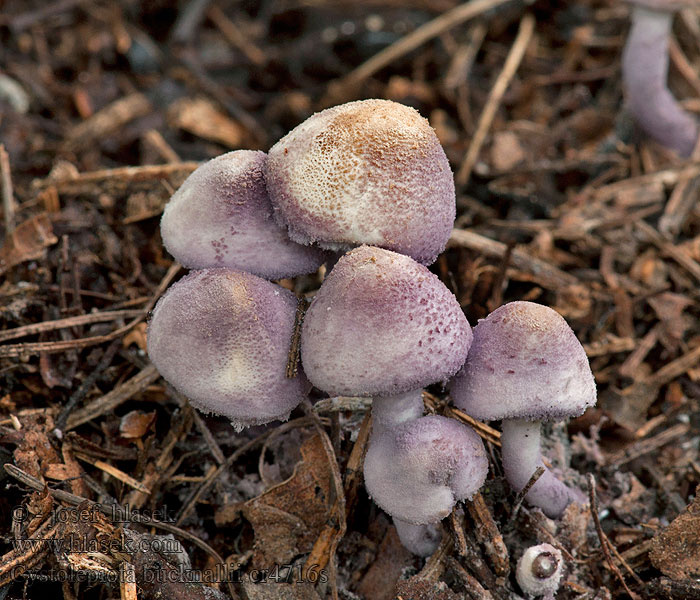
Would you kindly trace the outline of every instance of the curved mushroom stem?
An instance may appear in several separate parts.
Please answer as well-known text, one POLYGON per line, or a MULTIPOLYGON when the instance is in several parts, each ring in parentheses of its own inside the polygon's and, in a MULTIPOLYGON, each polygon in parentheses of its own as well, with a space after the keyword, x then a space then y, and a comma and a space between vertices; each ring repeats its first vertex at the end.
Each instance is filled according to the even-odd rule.
POLYGON ((371 436, 378 435, 382 432, 394 428, 401 423, 408 422, 423 416, 424 412, 424 406, 422 398, 422 389, 416 389, 405 393, 391 396, 378 396, 373 398, 372 409, 373 427, 371 436))
POLYGON ((583 494, 568 487, 560 481, 544 466, 540 451, 540 422, 517 419, 503 420, 501 441, 504 472, 509 483, 518 492, 524 488, 535 471, 540 465, 546 470, 524 497, 529 503, 540 508, 549 518, 558 518, 571 501, 586 502, 583 494))
POLYGON ((429 556, 435 552, 440 544, 442 533, 439 523, 422 525, 416 525, 399 519, 394 516, 393 521, 402 545, 411 552, 419 556, 429 556))
POLYGON ((632 14, 632 25, 623 54, 622 63, 623 78, 626 89, 626 100, 630 111, 641 128, 649 135, 663 145, 676 151, 683 156, 690 156, 698 140, 699 130, 698 122, 679 105, 667 86, 667 80, 669 56, 668 50, 673 18, 673 10, 654 10, 643 6, 635 5, 632 14))

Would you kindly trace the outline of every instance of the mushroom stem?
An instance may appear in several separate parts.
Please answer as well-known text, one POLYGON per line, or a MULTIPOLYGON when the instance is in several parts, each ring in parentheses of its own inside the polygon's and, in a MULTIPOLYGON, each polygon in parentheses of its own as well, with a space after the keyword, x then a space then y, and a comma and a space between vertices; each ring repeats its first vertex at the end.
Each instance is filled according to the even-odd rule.
POLYGON ((434 553, 440 543, 442 535, 441 529, 439 523, 433 524, 418 525, 410 523, 394 517, 393 520, 399 538, 403 546, 411 552, 419 556, 429 556, 434 553))
POLYGON ((655 10, 635 4, 632 13, 632 24, 623 54, 622 63, 623 78, 626 90, 626 100, 630 111, 641 128, 649 135, 663 145, 676 151, 683 156, 690 156, 698 140, 699 128, 697 120, 682 108, 667 86, 669 55, 668 50, 674 12, 670 10, 655 10))
POLYGON ((571 501, 584 502, 584 497, 561 482, 544 466, 540 450, 540 422, 521 419, 503 420, 501 441, 504 472, 509 483, 518 492, 524 488, 537 468, 541 466, 546 470, 524 497, 529 503, 540 508, 549 518, 558 518, 571 501))
POLYGON ((372 408, 373 426, 372 435, 379 435, 385 431, 393 429, 398 425, 418 418, 424 415, 424 406, 422 398, 422 389, 419 388, 402 394, 383 396, 376 396, 373 400, 372 408))

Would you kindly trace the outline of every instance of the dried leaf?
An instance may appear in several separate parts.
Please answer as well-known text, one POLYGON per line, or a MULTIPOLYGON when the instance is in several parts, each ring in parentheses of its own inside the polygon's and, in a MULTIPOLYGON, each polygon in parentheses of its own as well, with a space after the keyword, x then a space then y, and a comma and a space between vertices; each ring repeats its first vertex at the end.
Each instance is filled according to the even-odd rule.
POLYGON ((123 416, 120 422, 119 430, 122 438, 129 439, 136 439, 140 438, 147 433, 151 426, 154 422, 156 417, 156 412, 143 413, 142 411, 134 410, 123 416))
POLYGON ((319 437, 314 435, 301 446, 302 460, 297 464, 292 477, 245 503, 242 515, 252 524, 255 531, 255 553, 253 561, 257 567, 289 563, 297 554, 309 552, 328 519, 330 505, 331 481, 326 455, 319 437))
POLYGON ((700 486, 697 487, 694 501, 667 527, 653 538, 650 558, 653 565, 670 578, 675 579, 690 579, 700 576, 700 537, 698 533, 700 529, 700 486))
POLYGON ((3 245, 0 249, 0 275, 14 266, 26 261, 42 258, 45 248, 57 242, 48 214, 44 212, 36 215, 20 224, 5 240, 3 245))
POLYGON ((669 292, 664 292, 648 299, 648 303, 653 309, 661 322, 661 327, 659 333, 659 340, 669 351, 676 351, 679 347, 682 339, 687 329, 691 325, 691 320, 683 314, 684 310, 693 304, 692 300, 685 296, 669 292))
POLYGON ((202 98, 184 98, 172 103, 168 109, 168 119, 171 126, 177 127, 205 139, 222 144, 231 148, 240 147, 243 142, 244 134, 243 128, 237 123, 224 114, 210 101, 202 98))

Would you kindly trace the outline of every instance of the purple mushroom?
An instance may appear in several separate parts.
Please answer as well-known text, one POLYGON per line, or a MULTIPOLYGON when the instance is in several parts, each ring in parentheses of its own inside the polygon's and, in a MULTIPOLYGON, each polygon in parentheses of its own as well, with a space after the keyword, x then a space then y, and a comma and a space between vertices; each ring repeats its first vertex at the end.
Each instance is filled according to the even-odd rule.
POLYGON ((455 218, 455 191, 452 172, 444 152, 432 127, 415 109, 391 101, 374 99, 353 102, 330 108, 314 115, 295 128, 270 149, 265 171, 270 197, 275 209, 275 217, 288 228, 291 239, 304 244, 315 242, 328 249, 342 251, 363 244, 378 246, 408 255, 424 264, 431 264, 445 247, 455 218))
POLYGON ((161 232, 164 244, 169 252, 187 268, 227 267, 246 271, 268 279, 284 278, 315 271, 326 260, 327 254, 319 249, 294 243, 287 237, 285 229, 279 226, 272 217, 273 210, 268 197, 263 172, 266 156, 264 152, 240 150, 222 155, 203 164, 192 173, 175 193, 165 207, 161 222, 161 232))
POLYGON ((156 305, 149 323, 147 339, 149 357, 164 378, 188 398, 199 409, 228 417, 237 428, 288 418, 289 414, 306 396, 311 386, 301 372, 296 378, 286 378, 286 368, 295 319, 297 300, 290 291, 250 274, 226 269, 209 269, 192 272, 172 286, 156 305))
POLYGON ((669 55, 668 50, 674 12, 693 3, 689 1, 663 0, 630 0, 633 4, 632 25, 623 54, 622 69, 627 104, 638 125, 649 135, 661 144, 674 150, 684 157, 690 156, 698 140, 699 126, 697 119, 685 111, 675 99, 667 85, 669 55))
POLYGON ((373 427, 364 467, 366 489, 378 505, 394 517, 400 534, 408 548, 423 555, 434 544, 434 533, 425 527, 417 528, 409 526, 436 523, 450 512, 456 501, 470 497, 480 488, 487 474, 486 454, 478 436, 467 427, 455 421, 439 416, 423 417, 422 386, 449 379, 463 364, 472 338, 471 329, 455 298, 436 276, 409 257, 379 248, 361 246, 342 257, 324 282, 306 314, 301 335, 301 357, 306 373, 315 386, 331 394, 373 397, 373 427))
MULTIPOLYGON (((579 415, 596 402, 596 386, 584 349, 567 323, 557 312, 545 306, 529 302, 512 302, 498 308, 474 327, 474 339, 465 364, 451 385, 451 395, 455 404, 473 417, 484 420, 502 420, 502 453, 505 476, 516 491, 522 490, 538 467, 543 465, 540 449, 540 421, 560 420, 579 415)), ((563 484, 550 471, 546 470, 524 497, 532 504, 539 507, 550 517, 558 517, 572 500, 582 501, 583 497, 563 484)))
POLYGON ((543 596, 545 600, 553 600, 558 589, 563 572, 563 561, 561 551, 549 544, 546 543, 529 547, 522 556, 518 562, 516 570, 516 579, 523 592, 529 597, 543 596))

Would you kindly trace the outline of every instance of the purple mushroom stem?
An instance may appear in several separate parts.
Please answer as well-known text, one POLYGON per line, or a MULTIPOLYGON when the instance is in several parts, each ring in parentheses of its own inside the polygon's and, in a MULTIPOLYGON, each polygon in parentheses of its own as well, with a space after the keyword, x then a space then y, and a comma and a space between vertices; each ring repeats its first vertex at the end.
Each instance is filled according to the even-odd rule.
POLYGON ((422 398, 422 389, 419 388, 402 394, 387 396, 377 396, 373 398, 372 407, 373 427, 371 436, 377 435, 388 430, 392 430, 399 424, 414 420, 423 416, 424 410, 424 406, 422 398))
POLYGON ((690 156, 698 140, 699 130, 698 120, 684 110, 668 88, 667 82, 669 55, 668 51, 674 11, 678 6, 670 1, 648 1, 633 5, 632 24, 622 58, 622 70, 629 110, 641 128, 656 141, 686 157, 690 156))
MULTIPOLYGON (((412 422, 422 417, 424 412, 424 407, 421 388, 401 394, 389 396, 378 396, 373 398, 372 409, 373 424, 369 443, 380 443, 379 438, 386 436, 391 439, 396 428, 402 424, 412 422)), ((441 538, 441 531, 438 525, 432 523, 428 524, 415 524, 398 518, 394 515, 393 521, 403 546, 413 553, 419 556, 430 556, 437 548, 441 538)), ((392 461, 389 457, 388 464, 392 461)))
POLYGON ((572 502, 585 503, 586 499, 583 493, 568 487, 553 475, 544 465, 540 450, 540 422, 521 419, 503 420, 501 441, 504 470, 507 480, 518 493, 526 486, 536 469, 541 466, 546 469, 524 497, 532 505, 540 507, 547 516, 555 518, 561 515, 568 504, 572 502))
POLYGON ((400 540, 404 547, 413 553, 419 556, 428 556, 434 553, 439 545, 442 535, 441 529, 439 524, 424 524, 418 525, 393 517, 393 522, 400 540))

